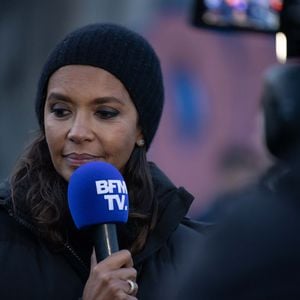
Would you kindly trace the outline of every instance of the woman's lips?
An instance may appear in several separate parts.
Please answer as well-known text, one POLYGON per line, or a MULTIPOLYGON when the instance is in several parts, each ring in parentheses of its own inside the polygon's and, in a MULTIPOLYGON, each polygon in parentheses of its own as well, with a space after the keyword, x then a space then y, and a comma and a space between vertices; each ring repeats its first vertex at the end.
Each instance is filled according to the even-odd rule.
POLYGON ((82 154, 70 153, 72 154, 63 155, 66 160, 67 161, 69 165, 74 166, 79 166, 88 162, 98 160, 99 158, 100 157, 89 154, 85 154, 87 153, 82 154))

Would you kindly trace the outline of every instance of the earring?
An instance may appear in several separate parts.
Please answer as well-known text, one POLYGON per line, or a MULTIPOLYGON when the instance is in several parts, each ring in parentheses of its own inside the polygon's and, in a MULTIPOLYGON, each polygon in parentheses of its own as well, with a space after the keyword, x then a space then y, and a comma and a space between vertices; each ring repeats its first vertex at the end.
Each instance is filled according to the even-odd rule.
POLYGON ((145 143, 144 139, 141 139, 136 142, 137 146, 142 147, 146 144, 145 143))

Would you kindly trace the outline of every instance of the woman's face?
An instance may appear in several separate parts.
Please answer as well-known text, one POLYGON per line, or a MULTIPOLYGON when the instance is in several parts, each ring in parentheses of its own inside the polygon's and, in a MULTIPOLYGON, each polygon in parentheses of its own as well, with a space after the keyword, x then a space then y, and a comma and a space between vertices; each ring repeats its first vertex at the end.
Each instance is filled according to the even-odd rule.
POLYGON ((71 65, 60 68, 51 76, 49 81, 44 112, 44 120, 46 140, 48 145, 52 161, 56 170, 64 179, 68 181, 73 171, 81 165, 91 161, 105 161, 111 163, 122 172, 132 152, 136 142, 143 137, 138 124, 138 115, 135 107, 126 89, 118 79, 108 72, 100 68, 78 65, 71 65))

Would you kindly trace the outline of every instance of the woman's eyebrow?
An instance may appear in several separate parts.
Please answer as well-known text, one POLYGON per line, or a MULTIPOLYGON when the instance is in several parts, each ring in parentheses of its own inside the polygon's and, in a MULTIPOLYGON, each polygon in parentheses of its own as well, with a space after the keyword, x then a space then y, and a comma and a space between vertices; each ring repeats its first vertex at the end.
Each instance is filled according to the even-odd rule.
POLYGON ((93 103, 94 104, 105 104, 114 102, 118 103, 122 105, 124 105, 124 101, 121 100, 121 99, 111 96, 107 96, 103 97, 96 98, 92 101, 93 103))
POLYGON ((70 97, 67 96, 63 94, 55 92, 51 92, 47 98, 49 100, 61 100, 67 102, 72 102, 70 97))

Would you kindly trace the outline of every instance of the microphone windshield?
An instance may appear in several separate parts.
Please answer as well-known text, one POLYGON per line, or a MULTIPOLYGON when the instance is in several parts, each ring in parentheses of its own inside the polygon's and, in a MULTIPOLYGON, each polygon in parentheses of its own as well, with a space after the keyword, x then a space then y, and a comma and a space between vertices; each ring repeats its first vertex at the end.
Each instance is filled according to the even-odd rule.
POLYGON ((68 190, 68 200, 69 208, 75 224, 78 229, 92 225, 111 223, 126 223, 128 219, 128 213, 129 209, 128 200, 128 193, 126 184, 120 172, 112 165, 106 162, 90 162, 81 166, 73 172, 69 181, 68 190))

